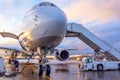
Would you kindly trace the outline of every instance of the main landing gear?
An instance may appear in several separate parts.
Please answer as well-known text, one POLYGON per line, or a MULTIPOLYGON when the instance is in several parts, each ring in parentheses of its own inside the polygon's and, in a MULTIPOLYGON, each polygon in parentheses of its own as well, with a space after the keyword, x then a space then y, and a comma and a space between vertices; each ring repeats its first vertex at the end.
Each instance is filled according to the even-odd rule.
POLYGON ((46 76, 50 76, 51 70, 51 68, 49 64, 46 64, 47 61, 48 63, 48 59, 46 57, 47 52, 48 54, 48 50, 46 49, 41 49, 40 52, 41 50, 40 59, 39 64, 40 62, 39 69, 39 76, 42 76, 45 71, 46 76))

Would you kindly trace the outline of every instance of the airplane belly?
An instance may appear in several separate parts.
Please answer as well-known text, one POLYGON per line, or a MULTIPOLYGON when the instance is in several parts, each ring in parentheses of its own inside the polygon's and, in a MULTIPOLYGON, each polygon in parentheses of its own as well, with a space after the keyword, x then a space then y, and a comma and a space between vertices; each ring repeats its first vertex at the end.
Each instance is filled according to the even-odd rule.
POLYGON ((48 48, 48 49, 56 47, 58 44, 59 46, 60 41, 61 43, 62 38, 57 36, 48 36, 40 38, 33 40, 35 41, 31 41, 29 42, 31 46, 29 47, 32 49, 37 49, 38 46, 48 48), (35 46, 35 44, 36 44, 36 45, 35 46))
POLYGON ((55 47, 60 44, 61 40, 62 42, 63 37, 58 36, 54 36, 53 35, 49 36, 45 36, 37 38, 33 37, 32 36, 30 41, 29 37, 21 37, 20 41, 19 39, 20 44, 23 48, 27 50, 29 48, 31 50, 36 50, 38 46, 40 47, 44 47, 50 49, 55 47))

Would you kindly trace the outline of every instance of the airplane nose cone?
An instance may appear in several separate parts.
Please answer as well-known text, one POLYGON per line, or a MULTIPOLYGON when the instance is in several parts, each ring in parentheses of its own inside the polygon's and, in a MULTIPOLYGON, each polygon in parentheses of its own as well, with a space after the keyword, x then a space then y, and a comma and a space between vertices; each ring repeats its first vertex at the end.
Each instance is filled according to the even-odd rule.
POLYGON ((52 7, 48 6, 44 7, 39 7, 38 5, 38 7, 34 9, 29 12, 28 13, 25 17, 27 17, 24 19, 28 22, 25 25, 25 26, 31 28, 27 30, 29 31, 27 32, 30 32, 25 34, 29 36, 27 38, 28 40, 29 46, 33 49, 34 49, 39 46, 43 47, 52 48, 60 44, 60 43, 63 39, 66 33, 66 29, 67 19, 65 14, 57 7, 52 7), (34 47, 33 45, 34 43, 34 47))

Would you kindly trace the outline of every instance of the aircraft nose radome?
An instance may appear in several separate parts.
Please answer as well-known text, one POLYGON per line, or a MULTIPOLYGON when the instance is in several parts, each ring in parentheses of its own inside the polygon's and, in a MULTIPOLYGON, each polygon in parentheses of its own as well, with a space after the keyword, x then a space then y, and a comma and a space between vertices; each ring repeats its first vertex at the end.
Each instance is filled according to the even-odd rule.
POLYGON ((29 45, 27 45, 34 49, 39 46, 41 46, 51 48, 57 46, 63 39, 66 33, 66 26, 67 20, 66 16, 63 11, 58 8, 59 7, 44 6, 42 7, 41 5, 40 7, 36 7, 36 9, 31 10, 25 17, 27 18, 25 19, 26 21, 27 22, 25 26, 28 27, 32 27, 27 31, 30 32, 25 34, 27 35, 31 35, 27 37, 29 45), (35 44, 35 46, 32 45, 35 44))

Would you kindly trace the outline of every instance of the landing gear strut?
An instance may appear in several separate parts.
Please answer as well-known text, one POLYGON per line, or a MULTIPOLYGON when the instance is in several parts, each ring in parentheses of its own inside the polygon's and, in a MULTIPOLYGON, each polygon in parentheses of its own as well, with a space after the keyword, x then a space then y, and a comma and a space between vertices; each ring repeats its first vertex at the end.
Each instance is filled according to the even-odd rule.
POLYGON ((42 76, 44 72, 45 72, 47 76, 49 76, 51 72, 51 68, 49 64, 46 64, 47 61, 48 63, 48 59, 46 57, 47 52, 48 54, 48 50, 46 49, 41 49, 40 52, 41 50, 40 59, 41 57, 39 68, 39 76, 42 76))

